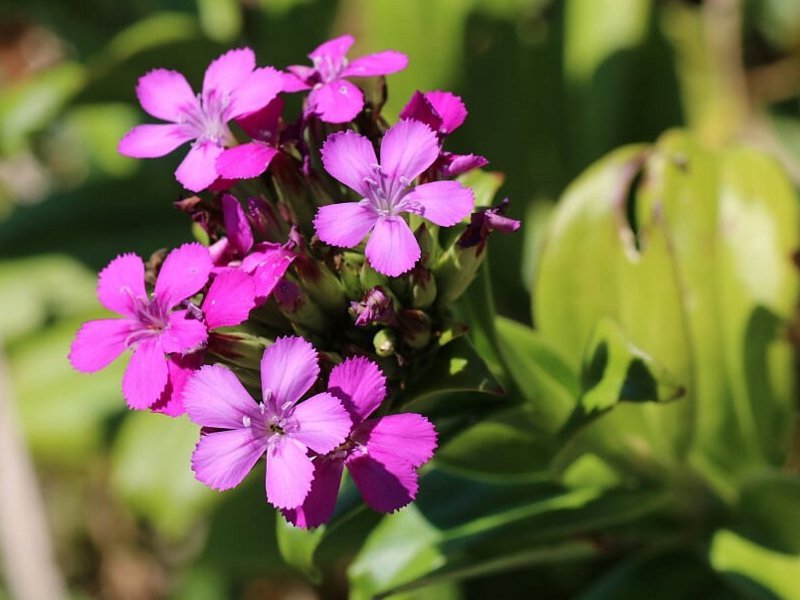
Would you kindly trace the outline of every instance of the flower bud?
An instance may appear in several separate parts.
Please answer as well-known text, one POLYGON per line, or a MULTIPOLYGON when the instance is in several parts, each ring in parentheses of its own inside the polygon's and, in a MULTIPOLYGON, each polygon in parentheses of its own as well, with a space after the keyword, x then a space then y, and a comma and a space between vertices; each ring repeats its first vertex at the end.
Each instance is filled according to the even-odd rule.
POLYGON ((287 319, 295 326, 318 333, 325 332, 327 325, 327 321, 318 305, 312 302, 298 285, 285 277, 275 287, 273 295, 280 310, 287 319))
POLYGON ((354 252, 346 251, 342 253, 338 263, 338 274, 341 280, 347 298, 355 299, 363 297, 364 291, 360 278, 362 266, 364 262, 364 255, 354 252))
POLYGON ((346 300, 343 285, 325 264, 313 259, 305 254, 298 253, 294 261, 294 268, 301 286, 322 309, 330 313, 338 313, 346 306, 346 300))
POLYGON ((373 346, 378 356, 383 357, 387 357, 392 355, 395 353, 397 340, 394 331, 385 327, 376 333, 373 339, 373 346))
POLYGON ((437 288, 436 281, 429 269, 417 266, 413 269, 409 277, 411 286, 412 307, 417 308, 426 308, 432 305, 437 296, 437 288))
POLYGON ((351 302, 350 313, 355 317, 355 325, 361 327, 367 326, 373 324, 380 324, 392 326, 397 325, 397 318, 395 313, 393 300, 382 287, 378 286, 368 291, 360 302, 351 302))
POLYGON ((430 343, 431 337, 431 319, 424 311, 415 309, 405 309, 399 312, 399 319, 404 343, 414 349, 421 349, 426 347, 430 343))
POLYGON ((220 358, 226 364, 256 371, 259 370, 260 361, 265 348, 269 345, 269 340, 240 331, 223 332, 213 332, 209 335, 208 346, 208 352, 220 358))

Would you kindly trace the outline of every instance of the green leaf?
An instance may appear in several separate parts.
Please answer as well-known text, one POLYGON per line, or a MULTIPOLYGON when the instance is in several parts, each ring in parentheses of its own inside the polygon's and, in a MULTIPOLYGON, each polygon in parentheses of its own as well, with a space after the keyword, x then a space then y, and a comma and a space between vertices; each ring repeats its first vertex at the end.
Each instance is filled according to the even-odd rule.
POLYGON ((112 453, 112 487, 138 514, 147 519, 166 537, 178 538, 188 533, 200 517, 204 515, 219 495, 195 480, 191 468, 191 455, 199 435, 199 428, 185 417, 171 418, 148 412, 133 412, 128 414, 123 422, 115 441, 112 453))
POLYGON ((750 526, 763 542, 780 551, 800 554, 800 521, 797 517, 798 507, 800 507, 800 477, 777 472, 771 472, 755 476, 745 481, 740 491, 738 511, 746 525, 750 526))
POLYGON ((296 527, 286 521, 287 520, 276 510, 276 535, 278 547, 282 557, 286 563, 295 568, 308 577, 314 583, 318 585, 321 581, 321 572, 314 562, 314 555, 325 534, 325 526, 320 527, 312 530, 308 530, 296 527))
POLYGON ((618 325, 610 319, 601 319, 587 348, 581 375, 582 392, 574 411, 559 435, 566 437, 571 436, 574 432, 613 408, 620 402, 668 402, 685 395, 685 389, 661 366, 650 356, 640 349, 634 346, 618 325))
POLYGON ((204 32, 214 41, 231 43, 239 35, 242 25, 242 5, 236 0, 197 0, 200 22, 204 32))
POLYGON ((458 181, 463 185, 472 189, 474 195, 476 208, 492 206, 495 202, 497 192, 503 185, 505 178, 504 173, 486 171, 479 169, 475 169, 465 174, 458 177, 458 181))
POLYGON ((798 586, 798 574, 800 574, 800 555, 785 554, 769 550, 732 531, 723 529, 718 531, 713 537, 709 552, 709 558, 713 567, 734 585, 752 597, 768 600, 800 600, 800 586, 798 586))

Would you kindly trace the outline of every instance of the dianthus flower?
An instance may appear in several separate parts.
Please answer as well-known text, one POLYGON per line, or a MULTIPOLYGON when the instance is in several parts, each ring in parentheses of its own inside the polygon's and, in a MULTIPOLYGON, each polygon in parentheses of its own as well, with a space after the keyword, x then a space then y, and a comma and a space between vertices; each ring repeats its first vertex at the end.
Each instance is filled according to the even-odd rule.
POLYGON ((455 181, 436 181, 414 186, 413 180, 432 165, 439 155, 437 136, 426 124, 413 120, 402 120, 387 131, 381 142, 379 164, 369 139, 351 131, 335 133, 327 138, 322 149, 322 158, 325 169, 336 179, 356 191, 363 198, 359 202, 341 203, 324 206, 319 209, 314 220, 315 229, 319 238, 330 245, 349 248, 355 247, 372 231, 365 252, 373 269, 387 276, 397 276, 412 268, 421 255, 420 247, 402 213, 418 214, 438 225, 445 227, 456 225, 472 211, 474 200, 472 191, 455 181))
POLYGON ((166 124, 148 124, 135 127, 119 142, 119 153, 136 158, 151 158, 164 156, 186 142, 194 141, 189 152, 174 174, 179 182, 191 191, 198 192, 210 186, 218 177, 216 161, 225 148, 236 143, 227 123, 264 108, 282 90, 283 76, 272 67, 256 68, 254 52, 249 48, 240 48, 225 53, 212 62, 206 71, 201 94, 196 96, 182 74, 173 70, 156 69, 141 77, 137 86, 137 95, 143 109, 152 116, 170 122, 166 124))
POLYGON ((313 63, 313 67, 299 65, 289 66, 283 90, 292 92, 296 91, 311 90, 307 98, 306 109, 307 114, 317 114, 321 120, 331 123, 342 123, 353 120, 363 108, 364 96, 360 89, 344 78, 378 76, 391 74, 406 68, 408 61, 407 56, 397 51, 388 50, 368 55, 348 61, 346 54, 354 42, 354 38, 348 34, 323 43, 308 55, 313 63))
POLYGON ((315 469, 307 450, 322 454, 329 452, 343 442, 350 429, 351 419, 339 399, 326 391, 298 402, 315 382, 319 373, 317 355, 310 343, 299 337, 279 338, 265 350, 261 362, 262 402, 257 404, 230 369, 221 365, 207 365, 191 377, 186 386, 183 400, 190 419, 205 429, 192 456, 192 465, 197 479, 212 488, 219 490, 229 489, 239 484, 262 456, 266 455, 266 495, 269 502, 279 508, 290 509, 302 504, 311 487, 315 469))
POLYGON ((186 355, 202 347, 207 338, 207 326, 194 311, 177 308, 183 301, 199 292, 207 283, 212 266, 208 249, 197 243, 183 245, 168 254, 159 272, 152 298, 145 291, 144 264, 141 258, 133 254, 124 254, 113 260, 99 275, 98 298, 106 308, 121 315, 120 319, 100 319, 85 323, 78 332, 71 348, 69 359, 74 368, 82 372, 94 372, 104 368, 128 348, 133 352, 123 379, 123 394, 129 406, 135 409, 145 409, 160 401, 167 402, 163 397, 170 381, 170 371, 174 370, 176 379, 180 379, 180 363, 170 366, 167 354, 186 355))
POLYGON ((420 414, 407 413, 367 419, 380 405, 386 395, 386 381, 377 364, 363 357, 349 358, 332 370, 327 390, 341 399, 354 424, 346 440, 330 453, 314 457, 314 479, 309 493, 302 505, 294 509, 283 511, 284 516, 295 525, 307 528, 316 527, 329 520, 334 510, 343 469, 347 468, 367 505, 380 512, 392 512, 410 503, 416 496, 418 489, 418 468, 432 457, 437 444, 437 436, 433 425, 420 414))

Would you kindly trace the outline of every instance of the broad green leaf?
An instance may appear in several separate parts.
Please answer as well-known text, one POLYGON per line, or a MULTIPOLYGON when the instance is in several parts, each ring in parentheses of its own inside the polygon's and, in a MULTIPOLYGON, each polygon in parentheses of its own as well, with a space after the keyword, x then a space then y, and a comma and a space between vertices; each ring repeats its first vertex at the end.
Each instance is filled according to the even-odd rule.
POLYGON ((112 455, 112 486, 122 499, 140 515, 149 521, 164 535, 171 538, 179 538, 189 532, 199 518, 204 515, 219 495, 194 479, 191 467, 191 455, 200 433, 198 428, 185 417, 171 418, 148 412, 132 412, 126 416, 115 440, 112 455))
POLYGON ((745 481, 741 489, 737 509, 745 525, 759 535, 763 542, 781 551, 800 554, 800 521, 797 516, 800 505, 800 477, 777 472, 756 475, 745 481))
POLYGON ((314 562, 314 554, 325 533, 326 526, 320 527, 312 530, 308 530, 296 527, 286 521, 286 519, 276 510, 276 537, 279 550, 284 561, 291 566, 296 568, 313 582, 318 584, 321 580, 321 572, 314 562))
POLYGON ((367 598, 430 583, 465 579, 487 573, 518 568, 522 565, 587 557, 593 553, 585 544, 564 544, 563 539, 583 536, 634 521, 664 507, 665 496, 651 491, 615 491, 606 493, 596 487, 570 490, 548 481, 517 483, 508 481, 486 482, 433 470, 422 479, 420 496, 415 504, 387 517, 373 530, 349 571, 354 598, 367 598))
POLYGON ((119 32, 108 45, 101 60, 107 61, 108 65, 124 61, 139 53, 176 42, 193 39, 199 36, 200 28, 196 17, 183 13, 165 11, 154 14, 133 24, 119 32))
POLYGON ((685 395, 685 389, 662 367, 649 355, 634 345, 614 321, 604 318, 599 321, 592 340, 588 344, 581 375, 582 391, 574 411, 560 433, 561 437, 568 437, 580 428, 612 409, 620 402, 668 402, 685 395))
POLYGON ((800 554, 785 554, 769 550, 732 531, 724 529, 718 531, 713 537, 709 551, 709 558, 712 566, 734 585, 746 592, 749 597, 760 598, 767 600, 800 600, 800 554))
MULTIPOLYGON (((628 212, 634 209, 640 174, 648 157, 647 150, 638 146, 619 149, 588 170, 567 190, 554 215, 543 248, 533 296, 534 321, 543 340, 554 347, 574 372, 579 372, 585 350, 602 318, 616 319, 636 347, 643 349, 679 381, 690 381, 686 334, 681 313, 681 289, 673 274, 672 256, 665 229, 666 225, 656 209, 638 218, 634 227, 628 212)), ((663 406, 638 404, 620 407, 584 431, 575 451, 576 455, 588 449, 621 463, 634 464, 675 461, 683 452, 688 440, 690 421, 688 403, 681 402, 663 406)))

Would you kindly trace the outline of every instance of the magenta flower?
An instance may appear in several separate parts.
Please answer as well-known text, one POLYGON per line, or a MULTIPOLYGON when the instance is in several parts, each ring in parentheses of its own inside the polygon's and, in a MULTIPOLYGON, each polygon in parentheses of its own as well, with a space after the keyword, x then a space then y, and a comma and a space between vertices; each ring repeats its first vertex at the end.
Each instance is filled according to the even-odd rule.
POLYGON ((282 90, 283 76, 273 68, 256 68, 254 52, 249 48, 240 48, 225 53, 211 63, 205 73, 202 93, 196 96, 182 74, 167 69, 156 69, 140 78, 137 87, 137 95, 143 109, 152 116, 170 122, 166 124, 148 124, 135 127, 121 139, 118 149, 121 154, 137 158, 151 158, 164 156, 186 142, 194 140, 189 153, 174 173, 179 182, 191 191, 198 192, 210 186, 218 177, 216 162, 224 148, 236 144, 228 125, 229 121, 257 111, 267 105, 282 90))
POLYGON ((229 368, 219 365, 205 366, 190 379, 185 389, 184 402, 190 419, 201 427, 212 429, 202 435, 193 454, 192 465, 196 478, 213 489, 222 490, 229 489, 239 484, 262 456, 266 453, 266 495, 269 502, 279 508, 289 509, 301 505, 311 488, 314 468, 308 449, 324 455, 343 442, 350 429, 350 417, 339 399, 325 391, 302 402, 298 402, 314 383, 319 373, 316 353, 310 343, 299 337, 278 338, 264 353, 261 361, 262 403, 257 404, 229 368))
POLYGON ((379 407, 386 395, 386 379, 375 363, 363 357, 349 358, 332 370, 328 387, 330 392, 341 399, 353 422, 353 427, 346 441, 331 452, 314 458, 314 479, 310 491, 301 506, 282 512, 291 523, 304 528, 316 527, 329 520, 334 509, 343 470, 346 466, 368 506, 380 512, 392 512, 406 505, 415 498, 418 490, 418 468, 432 457, 437 444, 437 436, 433 425, 422 415, 410 413, 392 415, 370 419, 365 418, 379 407))
MULTIPOLYGON (((461 98, 449 92, 439 90, 423 93, 417 91, 400 114, 401 119, 409 118, 420 121, 430 126, 442 140, 463 124, 467 116, 467 110, 461 98)), ((442 151, 439 157, 431 167, 434 176, 454 177, 476 168, 484 167, 489 163, 484 157, 472 154, 462 155, 442 151)))
POLYGON ((420 247, 401 213, 416 213, 438 225, 446 227, 455 225, 472 211, 474 200, 472 191, 455 181, 436 181, 413 187, 412 181, 434 163, 439 155, 438 138, 426 124, 413 120, 403 120, 391 127, 382 138, 379 164, 369 139, 350 131, 335 133, 327 138, 322 149, 323 166, 332 176, 362 196, 359 202, 334 204, 320 207, 313 223, 319 238, 330 245, 349 248, 357 246, 368 233, 372 232, 365 251, 372 268, 388 276, 397 276, 412 268, 421 255, 420 247))
POLYGON ((256 304, 261 305, 266 301, 295 258, 295 254, 281 244, 266 242, 255 244, 251 227, 239 202, 232 195, 226 194, 222 196, 223 222, 227 236, 215 243, 210 249, 215 265, 215 273, 233 269, 240 269, 252 277, 255 286, 256 304))
POLYGON ((129 406, 134 409, 145 409, 159 402, 167 389, 171 368, 178 379, 181 375, 179 362, 171 366, 165 354, 186 355, 203 346, 207 338, 207 325, 188 309, 175 310, 178 305, 201 290, 208 280, 212 265, 208 249, 199 244, 193 243, 184 245, 172 251, 166 258, 157 277, 153 296, 149 297, 145 290, 143 260, 134 254, 125 254, 114 259, 99 275, 98 298, 107 309, 122 315, 122 319, 102 319, 87 322, 80 328, 72 345, 69 359, 75 369, 88 373, 103 369, 127 349, 134 350, 123 379, 123 394, 129 406))
POLYGON ((363 109, 364 97, 360 89, 344 78, 388 75, 404 69, 408 63, 407 56, 397 51, 388 50, 368 55, 349 61, 345 56, 354 42, 354 38, 348 34, 323 43, 308 55, 313 63, 313 67, 299 65, 289 66, 283 90, 291 92, 312 89, 307 98, 306 110, 307 114, 318 114, 321 120, 331 123, 342 123, 352 120, 363 109))

